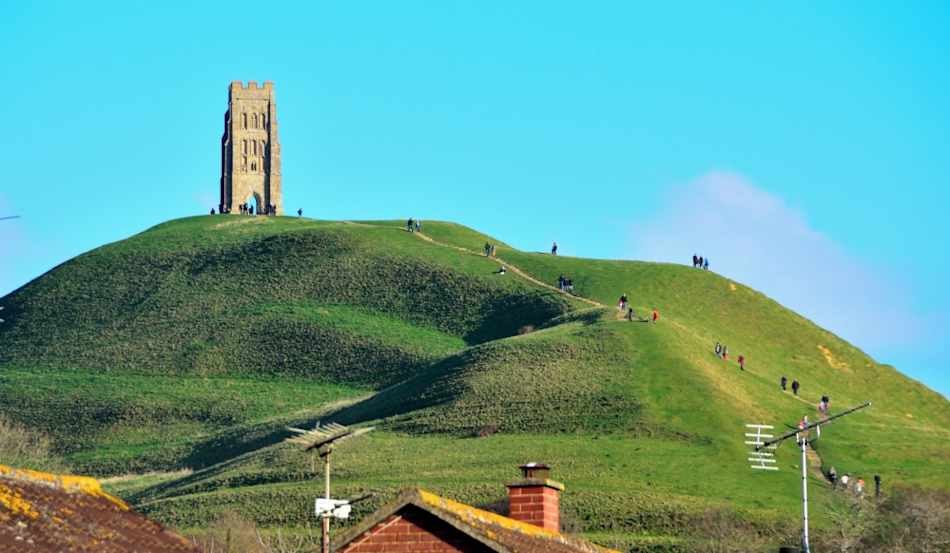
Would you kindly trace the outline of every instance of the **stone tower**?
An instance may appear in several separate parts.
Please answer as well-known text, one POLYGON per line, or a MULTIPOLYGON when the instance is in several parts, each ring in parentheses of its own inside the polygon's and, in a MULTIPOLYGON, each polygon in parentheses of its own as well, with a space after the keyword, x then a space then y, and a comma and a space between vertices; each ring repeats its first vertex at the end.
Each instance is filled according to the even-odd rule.
POLYGON ((234 81, 230 84, 228 109, 225 115, 225 127, 222 139, 222 159, 219 212, 224 213, 239 213, 239 206, 244 203, 256 204, 256 212, 267 213, 267 206, 275 205, 277 214, 284 213, 281 190, 281 162, 276 109, 276 100, 273 83, 266 80, 260 88, 255 81, 249 81, 246 86, 240 81, 234 81))

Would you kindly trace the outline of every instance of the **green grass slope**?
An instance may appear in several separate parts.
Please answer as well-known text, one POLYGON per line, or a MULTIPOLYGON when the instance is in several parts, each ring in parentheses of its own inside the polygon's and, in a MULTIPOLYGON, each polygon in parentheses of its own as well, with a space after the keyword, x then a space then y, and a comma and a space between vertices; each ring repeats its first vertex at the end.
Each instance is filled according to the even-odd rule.
MULTIPOLYGON (((377 431, 341 450, 333 484, 339 495, 369 489, 379 493, 360 513, 393 496, 401 486, 420 485, 481 506, 497 502, 516 464, 530 460, 548 461, 568 487, 563 504, 573 527, 604 543, 631 548, 684 532, 709 508, 726 507, 762 524, 792 519, 798 508, 796 454, 790 446, 779 450, 780 473, 753 473, 747 467, 742 435, 745 422, 792 423, 810 413, 821 394, 831 395, 834 411, 870 399, 873 407, 830 426, 816 446, 819 462, 856 475, 883 474, 885 482, 950 487, 950 405, 945 399, 759 293, 719 275, 679 265, 557 257, 523 252, 468 228, 448 223, 424 222, 423 237, 404 232, 401 222, 335 223, 286 218, 216 217, 177 220, 75 258, 3 299, 10 323, 0 336, 0 411, 23 423, 39 426, 56 438, 76 466, 102 473, 146 469, 195 468, 194 474, 154 477, 117 487, 143 510, 178 527, 197 528, 233 508, 267 526, 298 527, 310 521, 309 506, 319 487, 303 454, 280 444, 287 424, 307 425, 319 419, 377 426, 377 431), (660 323, 622 321, 612 304, 625 292, 640 316, 657 307, 660 323), (574 279, 577 294, 604 306, 597 308, 551 289, 560 273, 574 279), (778 388, 781 375, 803 382, 800 398, 778 388), (724 362, 712 353, 716 340, 728 344, 733 359, 724 362), (498 245, 497 260, 479 256, 485 241, 498 245), (733 360, 741 353, 749 360, 743 372, 733 360), (494 274, 500 262, 512 267, 506 275, 494 274)), ((833 496, 814 470, 815 525, 828 524, 823 510, 833 496)))

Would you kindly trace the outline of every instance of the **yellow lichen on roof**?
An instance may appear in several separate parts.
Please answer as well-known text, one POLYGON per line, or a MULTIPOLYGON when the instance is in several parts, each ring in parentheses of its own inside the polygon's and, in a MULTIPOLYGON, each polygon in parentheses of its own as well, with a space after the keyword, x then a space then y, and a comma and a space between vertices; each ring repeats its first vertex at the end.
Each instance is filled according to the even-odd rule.
MULTIPOLYGON (((529 536, 567 542, 571 540, 559 533, 548 530, 532 524, 520 521, 494 513, 486 511, 442 497, 418 488, 417 493, 423 502, 432 507, 449 513, 475 527, 481 527, 491 539, 495 534, 488 528, 484 528, 483 525, 493 525, 529 536)), ((601 551, 608 553, 620 553, 612 550, 596 546, 601 551)))
POLYGON ((0 478, 4 477, 24 481, 39 483, 63 490, 70 493, 81 493, 91 496, 104 498, 123 510, 129 510, 129 506, 122 500, 103 491, 100 484, 96 479, 89 477, 66 475, 60 475, 24 469, 17 469, 0 464, 0 478))
MULTIPOLYGON (((21 494, 0 482, 0 507, 7 511, 13 515, 22 515, 34 519, 38 518, 39 513, 34 510, 32 505, 20 495, 21 494)), ((10 519, 9 514, 0 511, 0 519, 10 519)))

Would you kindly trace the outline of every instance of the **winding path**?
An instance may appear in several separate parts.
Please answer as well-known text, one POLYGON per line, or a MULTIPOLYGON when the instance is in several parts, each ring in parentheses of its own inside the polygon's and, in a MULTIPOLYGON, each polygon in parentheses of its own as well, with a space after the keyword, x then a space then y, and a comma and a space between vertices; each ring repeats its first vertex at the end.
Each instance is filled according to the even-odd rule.
MULTIPOLYGON (((520 277, 536 285, 596 307, 605 307, 604 305, 594 300, 580 296, 574 295, 537 279, 511 263, 497 257, 487 257, 490 259, 503 266, 520 277)), ((444 247, 450 248, 467 254, 481 257, 485 257, 484 255, 466 248, 438 241, 419 231, 411 233, 419 238, 428 242, 444 247)))

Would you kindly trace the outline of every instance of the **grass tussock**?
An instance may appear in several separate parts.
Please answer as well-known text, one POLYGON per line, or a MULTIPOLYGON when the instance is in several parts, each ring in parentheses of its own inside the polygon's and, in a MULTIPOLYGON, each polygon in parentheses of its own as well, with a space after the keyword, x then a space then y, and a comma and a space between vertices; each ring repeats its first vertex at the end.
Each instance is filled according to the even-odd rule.
POLYGON ((25 468, 47 472, 61 473, 67 471, 67 466, 64 460, 54 452, 51 439, 41 431, 24 427, 0 413, 0 463, 17 468, 25 468))

